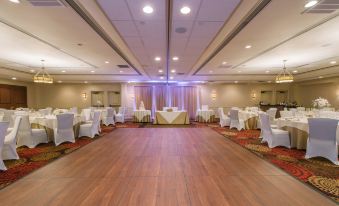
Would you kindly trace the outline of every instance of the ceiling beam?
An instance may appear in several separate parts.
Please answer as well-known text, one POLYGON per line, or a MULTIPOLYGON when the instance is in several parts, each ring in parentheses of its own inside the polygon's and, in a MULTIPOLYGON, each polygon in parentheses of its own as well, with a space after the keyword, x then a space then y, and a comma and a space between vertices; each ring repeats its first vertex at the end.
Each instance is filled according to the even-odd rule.
POLYGON ((173 5, 173 1, 171 0, 166 0, 166 25, 167 23, 166 32, 166 79, 167 85, 169 80, 170 60, 170 50, 171 38, 172 20, 173 5))

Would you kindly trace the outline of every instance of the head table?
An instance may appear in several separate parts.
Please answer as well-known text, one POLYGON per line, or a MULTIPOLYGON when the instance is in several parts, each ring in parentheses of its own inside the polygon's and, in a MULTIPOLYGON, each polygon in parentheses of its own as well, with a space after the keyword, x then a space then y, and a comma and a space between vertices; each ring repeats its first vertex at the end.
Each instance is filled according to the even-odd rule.
POLYGON ((154 124, 189 124, 189 117, 187 111, 169 111, 171 112, 163 111, 156 111, 155 115, 154 124))

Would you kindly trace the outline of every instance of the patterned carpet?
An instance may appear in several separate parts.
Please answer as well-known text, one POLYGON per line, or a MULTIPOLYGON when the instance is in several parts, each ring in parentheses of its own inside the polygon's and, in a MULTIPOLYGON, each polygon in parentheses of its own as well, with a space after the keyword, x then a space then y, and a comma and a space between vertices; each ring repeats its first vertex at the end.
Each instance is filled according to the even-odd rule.
POLYGON ((19 160, 5 160, 4 162, 7 168, 7 171, 0 171, 0 189, 4 188, 17 180, 42 167, 53 161, 70 153, 92 142, 110 132, 115 128, 112 127, 102 127, 102 131, 99 136, 92 139, 87 137, 77 138, 75 143, 63 143, 57 146, 53 145, 55 143, 41 144, 36 147, 31 149, 24 146, 16 149, 18 153, 20 158, 19 160))
POLYGON ((323 158, 312 158, 307 160, 304 158, 305 154, 305 150, 290 149, 283 147, 278 147, 270 149, 266 144, 261 143, 261 138, 259 140, 260 130, 247 130, 237 131, 236 129, 222 128, 216 123, 207 124, 195 122, 192 122, 188 125, 158 125, 138 123, 128 123, 117 125, 118 128, 145 128, 152 127, 150 128, 177 127, 186 127, 196 128, 207 127, 211 128, 220 134, 245 148, 260 157, 285 171, 292 176, 325 195, 333 200, 339 205, 339 166, 334 165, 329 161, 323 158))
POLYGON ((258 138, 260 134, 260 130, 243 130, 239 132, 234 129, 230 130, 229 128, 221 128, 218 126, 209 125, 214 130, 257 155, 285 171, 289 174, 327 196, 339 204, 339 167, 324 158, 312 158, 307 160, 304 158, 305 154, 305 150, 290 149, 283 147, 278 147, 270 149, 266 144, 261 143, 261 139, 258 138))

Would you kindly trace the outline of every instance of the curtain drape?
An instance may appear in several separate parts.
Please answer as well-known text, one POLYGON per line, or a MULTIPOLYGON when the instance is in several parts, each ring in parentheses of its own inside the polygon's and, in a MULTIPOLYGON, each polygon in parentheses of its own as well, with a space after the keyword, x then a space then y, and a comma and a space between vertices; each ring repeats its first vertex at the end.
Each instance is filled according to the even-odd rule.
POLYGON ((161 110, 168 104, 166 104, 167 98, 167 86, 163 85, 161 86, 154 86, 154 111, 161 110))
POLYGON ((198 105, 199 99, 199 95, 198 88, 194 86, 186 86, 182 87, 182 108, 188 112, 189 116, 191 119, 195 118, 196 110, 201 107, 198 105))
POLYGON ((153 87, 151 86, 134 86, 135 100, 136 105, 136 109, 139 109, 139 106, 141 102, 142 100, 144 104, 146 110, 152 110, 152 103, 153 87))

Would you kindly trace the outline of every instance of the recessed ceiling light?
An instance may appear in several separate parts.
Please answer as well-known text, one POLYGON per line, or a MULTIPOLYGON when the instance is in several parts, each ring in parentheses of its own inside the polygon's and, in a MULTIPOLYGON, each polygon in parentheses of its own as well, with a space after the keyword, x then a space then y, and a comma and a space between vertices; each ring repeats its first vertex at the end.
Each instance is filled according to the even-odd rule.
POLYGON ((161 69, 158 70, 159 73, 163 73, 163 70, 161 69))
POLYGON ((176 71, 177 70, 173 69, 172 68, 171 73, 175 73, 176 71))
POLYGON ((268 73, 271 71, 268 70, 264 72, 268 73))
POLYGON ((174 61, 178 61, 179 59, 179 57, 175 56, 172 58, 174 61))
POLYGON ((123 71, 121 70, 118 72, 123 73, 123 71))
POLYGON ((298 73, 298 70, 294 70, 293 73, 298 73))
POLYGON ((153 13, 154 10, 153 7, 152 7, 148 5, 144 7, 143 8, 143 12, 147 14, 149 14, 153 13))
POLYGON ((213 70, 210 70, 209 73, 213 73, 213 70))
POLYGON ((106 64, 109 64, 109 61, 105 61, 106 64))
POLYGON ((9 0, 10 2, 15 3, 20 3, 20 0, 9 0))
POLYGON ((174 79, 174 77, 172 76, 170 76, 170 79, 174 79))
POLYGON ((67 71, 63 70, 60 72, 64 73, 67 71))
POLYGON ((317 77, 320 79, 324 77, 322 76, 317 77))
POLYGON ((334 61, 331 61, 330 64, 336 64, 338 62, 334 61))
POLYGON ((29 71, 32 72, 32 73, 36 71, 32 69, 32 70, 29 71))
POLYGON ((228 63, 225 61, 221 63, 223 64, 221 65, 226 65, 228 63))
POLYGON ((246 49, 250 49, 252 46, 250 45, 246 45, 245 47, 246 49))
POLYGON ((96 71, 92 70, 91 73, 94 73, 96 71))
POLYGON ((160 76, 160 79, 164 79, 164 77, 162 76, 160 76))
POLYGON ((238 73, 241 73, 243 71, 239 70, 238 73))
POLYGON ((13 80, 14 80, 18 79, 15 77, 10 78, 13 80))
POLYGON ((238 81, 234 81, 234 83, 238 83, 238 81))
POLYGON ((56 82, 61 83, 63 82, 59 80, 59 81, 56 82))
POLYGON ((87 82, 89 81, 84 81, 85 84, 89 83, 87 82))
POLYGON ((180 11, 182 14, 186 15, 190 13, 191 11, 191 9, 189 7, 185 6, 181 8, 180 11))
POLYGON ((158 56, 153 59, 156 61, 161 61, 161 57, 158 57, 158 56))
POLYGON ((273 81, 268 81, 266 82, 271 83, 273 81))
POLYGON ((308 8, 312 7, 318 3, 318 1, 316 0, 310 0, 312 1, 308 1, 305 5, 305 6, 303 7, 308 8))

